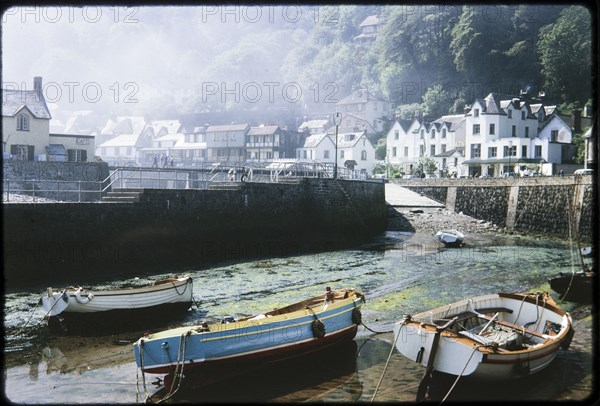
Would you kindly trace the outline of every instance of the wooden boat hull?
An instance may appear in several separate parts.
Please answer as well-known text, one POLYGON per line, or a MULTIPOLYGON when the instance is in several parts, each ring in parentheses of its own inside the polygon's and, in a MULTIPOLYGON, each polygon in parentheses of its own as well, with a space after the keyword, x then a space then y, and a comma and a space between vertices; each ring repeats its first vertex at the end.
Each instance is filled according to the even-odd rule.
POLYGON ((230 323, 205 326, 184 327, 165 331, 140 338, 134 345, 134 354, 137 365, 145 372, 172 374, 178 364, 183 365, 185 374, 202 375, 210 382, 210 376, 215 369, 234 369, 255 365, 279 361, 320 350, 332 345, 353 339, 357 331, 357 313, 363 301, 362 294, 353 290, 339 290, 334 293, 341 298, 331 303, 324 303, 324 297, 316 297, 298 304, 311 302, 310 309, 301 307, 297 310, 288 313, 284 312, 277 314, 278 310, 265 313, 266 317, 249 318, 230 323), (314 328, 320 321, 322 329, 314 328), (342 295, 349 296, 342 299, 342 295))
POLYGON ((560 294, 560 299, 584 304, 588 304, 592 302, 593 292, 593 288, 596 278, 593 272, 579 272, 574 274, 572 273, 561 272, 560 275, 549 280, 550 287, 556 292, 560 294))
POLYGON ((570 315, 558 308, 554 302, 548 295, 518 294, 499 293, 461 301, 431 311, 418 314, 395 325, 396 348, 405 356, 427 366, 437 328, 441 335, 434 361, 433 370, 453 375, 468 376, 485 379, 511 379, 533 374, 545 368, 554 358, 561 347, 568 347, 573 333, 570 315), (453 319, 457 316, 457 322, 450 328, 441 329, 440 323, 453 319), (476 334, 489 324, 484 333, 476 334), (475 326, 470 329, 462 327, 470 325, 475 326), (525 327, 531 320, 536 322, 525 327), (488 315, 494 314, 495 318, 488 315))
POLYGON ((118 290, 93 292, 75 288, 59 291, 54 290, 49 294, 41 298, 42 307, 47 311, 48 316, 78 317, 83 318, 87 316, 101 314, 110 315, 123 314, 133 314, 143 310, 163 311, 170 310, 188 310, 192 303, 193 286, 192 277, 173 278, 157 282, 153 285, 144 287, 118 290))

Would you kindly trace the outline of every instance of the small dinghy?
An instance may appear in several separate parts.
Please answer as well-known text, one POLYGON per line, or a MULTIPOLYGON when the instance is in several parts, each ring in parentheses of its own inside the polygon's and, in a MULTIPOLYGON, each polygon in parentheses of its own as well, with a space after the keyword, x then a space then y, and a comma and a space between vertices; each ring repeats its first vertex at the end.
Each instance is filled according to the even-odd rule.
POLYGON ((464 300, 411 316, 407 316, 395 326, 395 346, 402 354, 426 367, 426 376, 436 371, 458 376, 469 376, 487 379, 510 379, 530 375, 540 371, 549 365, 560 348, 568 348, 574 333, 571 316, 559 308, 550 296, 545 293, 500 293, 486 295, 464 300))
POLYGON ((170 394, 180 385, 184 375, 190 386, 198 387, 214 383, 223 372, 231 374, 257 366, 314 352, 354 338, 361 320, 360 307, 364 300, 363 295, 355 289, 341 289, 333 291, 328 289, 325 294, 255 316, 235 320, 230 317, 220 323, 181 327, 146 335, 134 343, 134 354, 137 365, 142 371, 142 379, 145 383, 144 373, 167 374, 164 378, 164 388, 170 394))
POLYGON ((552 290, 560 294, 559 299, 584 304, 588 304, 592 303, 593 293, 593 287, 597 282, 595 272, 591 271, 581 271, 577 272, 560 272, 558 276, 552 278, 548 281, 552 290))
POLYGON ((464 239, 464 235, 460 232, 456 230, 442 230, 437 232, 436 236, 437 240, 441 242, 447 246, 454 247, 460 247, 462 244, 464 239))
POLYGON ((66 318, 78 317, 83 320, 93 316, 115 316, 139 313, 141 311, 161 312, 184 311, 191 308, 193 288, 192 278, 188 276, 181 276, 156 281, 151 285, 138 288, 130 288, 117 290, 97 291, 89 291, 80 287, 72 287, 60 290, 48 288, 47 293, 40 300, 42 306, 45 310, 48 317, 60 316, 66 318))

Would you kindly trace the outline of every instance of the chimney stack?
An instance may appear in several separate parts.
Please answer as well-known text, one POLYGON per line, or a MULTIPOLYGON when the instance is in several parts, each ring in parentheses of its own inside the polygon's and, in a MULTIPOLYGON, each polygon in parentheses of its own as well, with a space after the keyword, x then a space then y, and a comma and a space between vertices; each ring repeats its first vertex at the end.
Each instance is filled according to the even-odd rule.
POLYGON ((34 78, 34 90, 41 94, 42 90, 42 77, 38 76, 37 76, 35 77, 34 78))
POLYGON ((581 110, 579 109, 574 109, 572 110, 573 130, 575 132, 580 132, 581 130, 581 110))

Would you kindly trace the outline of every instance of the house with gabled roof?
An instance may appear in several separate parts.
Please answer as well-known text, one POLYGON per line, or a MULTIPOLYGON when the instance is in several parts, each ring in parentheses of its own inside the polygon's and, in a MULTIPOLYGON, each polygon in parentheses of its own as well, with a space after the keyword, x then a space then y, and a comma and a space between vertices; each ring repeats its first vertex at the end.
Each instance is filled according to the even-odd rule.
POLYGON ((246 161, 262 161, 283 158, 283 145, 284 141, 282 135, 282 131, 278 125, 269 125, 269 126, 261 125, 262 126, 250 127, 250 128, 246 136, 246 161))
POLYGON ((2 89, 2 138, 4 159, 31 160, 46 160, 46 148, 49 144, 49 126, 51 115, 42 92, 42 77, 34 77, 34 90, 22 90, 2 89))
POLYGON ((156 138, 161 137, 168 134, 175 134, 184 132, 183 124, 178 120, 152 120, 148 125, 153 129, 154 137, 156 138))
POLYGON ((475 99, 471 106, 467 106, 465 113, 466 123, 466 144, 464 164, 468 166, 468 176, 486 175, 491 177, 514 172, 518 173, 534 171, 548 175, 555 174, 557 166, 563 163, 571 153, 571 130, 557 114, 556 106, 544 106, 539 103, 530 104, 527 99, 491 92, 485 99, 475 99))
POLYGON ((302 133, 306 133, 310 135, 315 134, 322 134, 328 132, 326 131, 334 125, 330 120, 326 119, 315 119, 313 120, 307 120, 302 123, 298 128, 298 132, 302 133))
POLYGON ((371 43, 375 41, 377 37, 378 29, 379 31, 380 20, 377 15, 370 15, 363 20, 359 25, 361 32, 360 34, 354 37, 354 41, 362 43, 371 43))
POLYGON ((352 90, 351 94, 340 100, 336 105, 336 111, 342 113, 342 122, 338 125, 344 131, 354 131, 356 127, 358 131, 366 130, 369 134, 382 132, 387 124, 391 122, 393 117, 393 104, 379 94, 371 91, 364 87, 352 90))
POLYGON ((246 136, 250 129, 249 124, 233 124, 229 125, 211 125, 206 130, 207 159, 213 161, 243 162, 246 158, 246 136))

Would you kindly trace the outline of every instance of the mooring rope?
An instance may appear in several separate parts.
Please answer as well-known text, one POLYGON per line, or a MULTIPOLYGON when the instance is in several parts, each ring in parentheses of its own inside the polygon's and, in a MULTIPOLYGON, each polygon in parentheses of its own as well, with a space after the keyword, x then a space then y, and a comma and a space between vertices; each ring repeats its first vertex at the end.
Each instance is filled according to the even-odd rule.
POLYGON ((570 248, 571 268, 571 275, 568 286, 559 302, 560 303, 566 300, 571 287, 575 276, 575 272, 573 254, 572 230, 571 202, 569 201, 568 219, 569 244, 570 248))
POLYGON ((441 401, 440 404, 444 402, 452 392, 462 375, 466 369, 473 356, 478 349, 482 347, 486 347, 486 345, 479 345, 475 347, 474 348, 465 365, 460 373, 452 385, 447 393, 441 401))
POLYGON ((406 317, 400 324, 398 330, 398 334, 394 334, 394 337, 391 348, 389 353, 381 376, 375 389, 372 397, 369 403, 373 403, 384 377, 393 353, 397 340, 400 335, 402 326, 404 325, 407 319, 406 317))
POLYGON ((179 389, 180 389, 183 378, 183 371, 185 363, 186 350, 187 344, 187 337, 191 334, 191 330, 186 331, 188 332, 182 334, 180 338, 179 346, 178 351, 178 357, 175 369, 173 375, 173 380, 169 393, 163 398, 156 403, 161 403, 169 399, 176 394, 179 389), (177 386, 175 389, 175 383, 177 380, 177 386))
MULTIPOLYGON (((49 310, 42 317, 38 322, 38 323, 31 328, 28 332, 30 332, 37 326, 42 323, 44 319, 48 316, 54 308, 59 302, 59 300, 62 300, 62 296, 66 293, 66 289, 61 292, 61 293, 58 300, 56 300, 49 310)), ((29 318, 23 327, 16 332, 15 335, 20 335, 25 329, 31 320, 34 314, 36 309, 37 309, 41 302, 41 298, 32 311, 29 317, 29 318)))

